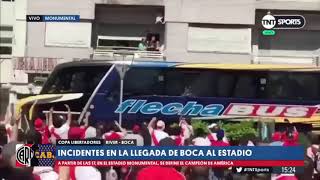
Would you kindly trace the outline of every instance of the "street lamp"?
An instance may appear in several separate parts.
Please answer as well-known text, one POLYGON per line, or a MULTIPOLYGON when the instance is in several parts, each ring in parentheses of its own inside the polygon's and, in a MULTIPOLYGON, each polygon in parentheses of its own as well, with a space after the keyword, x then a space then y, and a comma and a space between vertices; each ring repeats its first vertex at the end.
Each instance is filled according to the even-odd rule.
MULTIPOLYGON (((113 54, 115 60, 117 60, 116 56, 121 57, 123 58, 119 61, 121 62, 116 63, 115 67, 117 70, 119 74, 120 78, 120 97, 119 104, 121 105, 123 101, 123 94, 124 84, 123 86, 124 78, 126 73, 129 69, 134 59, 134 54, 133 52, 125 51, 118 51, 113 54), (132 58, 130 62, 129 63, 126 61, 126 57, 128 56, 132 56, 132 58)), ((119 115, 119 124, 122 125, 122 112, 120 112, 119 115)))

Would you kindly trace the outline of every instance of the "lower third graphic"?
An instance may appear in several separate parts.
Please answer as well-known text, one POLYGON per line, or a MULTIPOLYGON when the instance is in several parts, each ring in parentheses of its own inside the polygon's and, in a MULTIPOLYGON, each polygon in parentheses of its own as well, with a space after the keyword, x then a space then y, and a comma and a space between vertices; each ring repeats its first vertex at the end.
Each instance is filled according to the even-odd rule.
POLYGON ((16 147, 16 166, 19 167, 30 167, 31 165, 31 160, 34 156, 34 153, 32 149, 31 150, 32 144, 17 144, 16 147))
POLYGON ((18 144, 16 147, 16 166, 19 167, 41 166, 52 166, 54 163, 54 154, 55 148, 50 144, 39 144, 41 145, 35 144, 18 144))

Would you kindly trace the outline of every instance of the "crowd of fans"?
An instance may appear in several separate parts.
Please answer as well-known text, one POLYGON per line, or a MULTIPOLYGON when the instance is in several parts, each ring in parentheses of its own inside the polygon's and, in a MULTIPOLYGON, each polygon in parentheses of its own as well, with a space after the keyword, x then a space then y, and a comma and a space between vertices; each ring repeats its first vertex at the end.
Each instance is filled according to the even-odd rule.
MULTIPOLYGON (((107 140, 130 139, 135 139, 138 146, 231 146, 225 131, 220 128, 218 124, 212 124, 208 126, 208 131, 201 128, 194 129, 189 119, 182 118, 176 123, 168 126, 163 120, 159 120, 154 117, 148 122, 134 125, 132 129, 126 129, 122 127, 116 122, 98 122, 94 124, 90 120, 90 112, 86 113, 84 120, 80 123, 72 118, 70 107, 65 105, 68 112, 66 117, 63 115, 54 114, 54 110, 52 107, 44 120, 37 117, 33 122, 33 125, 28 125, 30 121, 23 114, 16 116, 11 107, 8 108, 5 120, 1 122, 0 131, 0 180, 13 180, 18 179, 27 180, 31 179, 42 180, 55 180, 59 179, 64 180, 98 180, 102 179, 111 180, 180 180, 188 179, 192 180, 251 179, 259 180, 276 179, 280 180, 287 179, 295 180, 300 179, 306 180, 319 179, 318 173, 320 169, 319 157, 319 143, 317 138, 313 138, 312 144, 306 151, 304 173, 295 175, 275 174, 257 174, 253 175, 232 173, 231 168, 214 168, 201 166, 193 167, 160 167, 156 166, 148 167, 68 167, 65 166, 43 167, 16 168, 15 163, 15 152, 16 144, 22 143, 35 144, 45 144, 50 143, 55 144, 57 139, 103 139, 107 140), (27 126, 24 131, 21 127, 21 121, 25 121, 27 126)), ((295 146, 299 145, 298 138, 299 134, 295 127, 289 126, 284 132, 275 132, 273 135, 273 142, 268 145, 272 146, 295 146)), ((258 146, 262 144, 254 139, 242 139, 239 145, 246 146, 258 146)))

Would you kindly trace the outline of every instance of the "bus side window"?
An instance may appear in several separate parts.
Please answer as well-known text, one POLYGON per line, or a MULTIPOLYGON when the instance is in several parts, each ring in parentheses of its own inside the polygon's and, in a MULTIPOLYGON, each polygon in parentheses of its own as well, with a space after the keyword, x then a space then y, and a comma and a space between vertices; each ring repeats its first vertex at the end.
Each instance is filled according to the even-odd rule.
POLYGON ((271 98, 276 99, 280 98, 283 99, 296 99, 297 97, 295 96, 294 89, 296 88, 295 81, 290 80, 287 73, 270 72, 267 87, 267 98, 271 98))
POLYGON ((124 81, 124 94, 127 95, 158 95, 162 93, 163 92, 163 88, 161 84, 160 85, 161 81, 159 81, 159 77, 161 73, 161 69, 151 69, 153 68, 148 69, 136 68, 131 68, 126 74, 124 81))
POLYGON ((180 71, 176 71, 169 70, 166 74, 166 79, 165 94, 169 96, 179 96, 183 94, 184 94, 185 90, 184 79, 183 73, 180 71))
POLYGON ((214 97, 216 94, 216 84, 215 82, 217 78, 218 74, 217 72, 203 71, 205 72, 200 71, 199 73, 194 79, 190 86, 191 88, 192 95, 199 97, 214 97))
POLYGON ((257 96, 257 90, 258 84, 256 79, 254 75, 241 75, 240 73, 238 77, 237 75, 237 81, 233 93, 234 97, 241 98, 256 98, 257 96))
POLYGON ((283 98, 284 92, 284 88, 285 90, 284 84, 287 83, 287 79, 285 75, 284 74, 276 73, 271 72, 269 75, 268 79, 267 88, 267 94, 266 98, 271 98, 275 99, 279 98, 283 98))
POLYGON ((291 82, 295 82, 295 87, 293 87, 295 93, 295 97, 305 100, 318 100, 319 98, 319 82, 316 77, 317 77, 316 74, 297 73, 293 73, 288 77, 293 81, 291 82))
POLYGON ((222 73, 218 76, 217 77, 217 97, 231 97, 233 92, 235 82, 235 78, 234 74, 228 73, 222 73))

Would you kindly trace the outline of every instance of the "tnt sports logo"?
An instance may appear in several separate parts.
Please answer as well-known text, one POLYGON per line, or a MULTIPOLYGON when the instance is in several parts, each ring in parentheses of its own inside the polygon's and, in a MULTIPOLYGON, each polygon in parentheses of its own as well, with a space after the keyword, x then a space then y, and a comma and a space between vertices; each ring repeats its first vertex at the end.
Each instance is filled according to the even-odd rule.
POLYGON ((268 14, 263 17, 261 22, 263 27, 266 29, 300 29, 304 27, 306 23, 306 21, 304 17, 300 15, 274 15, 268 14))
POLYGON ((274 28, 276 24, 276 20, 274 16, 270 15, 265 15, 262 19, 262 24, 265 29, 270 29, 274 28))
POLYGON ((16 166, 19 167, 30 167, 31 165, 31 160, 34 155, 34 153, 32 149, 31 148, 32 145, 28 144, 25 145, 19 144, 17 145, 16 146, 16 166))

